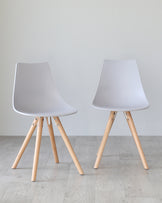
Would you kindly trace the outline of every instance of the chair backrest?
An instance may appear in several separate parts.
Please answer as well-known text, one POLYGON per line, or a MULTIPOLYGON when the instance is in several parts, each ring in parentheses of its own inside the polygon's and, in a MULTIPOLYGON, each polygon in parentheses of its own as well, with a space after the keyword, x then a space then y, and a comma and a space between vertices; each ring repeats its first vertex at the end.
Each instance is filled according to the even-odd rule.
POLYGON ((52 77, 48 63, 44 62, 46 63, 20 63, 16 64, 16 68, 14 85, 13 96, 13 107, 15 111, 32 113, 32 111, 34 112, 38 112, 42 109, 46 109, 46 110, 50 109, 52 105, 54 105, 53 101, 58 102, 62 100, 57 90, 53 80, 52 77))
POLYGON ((120 110, 127 109, 134 110, 139 108, 140 109, 145 108, 149 105, 144 92, 141 81, 137 65, 135 60, 105 60, 100 80, 96 94, 93 103, 94 106, 104 108, 112 108, 120 110))

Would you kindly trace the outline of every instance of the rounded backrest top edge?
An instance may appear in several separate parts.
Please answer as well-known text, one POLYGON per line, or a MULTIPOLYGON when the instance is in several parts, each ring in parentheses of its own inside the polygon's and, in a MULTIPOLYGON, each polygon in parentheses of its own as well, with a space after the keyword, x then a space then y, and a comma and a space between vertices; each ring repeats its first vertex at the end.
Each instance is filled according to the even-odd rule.
POLYGON ((31 65, 44 64, 48 64, 48 62, 46 61, 42 61, 44 62, 18 62, 17 61, 16 66, 19 65, 23 65, 28 64, 26 65, 31 65))

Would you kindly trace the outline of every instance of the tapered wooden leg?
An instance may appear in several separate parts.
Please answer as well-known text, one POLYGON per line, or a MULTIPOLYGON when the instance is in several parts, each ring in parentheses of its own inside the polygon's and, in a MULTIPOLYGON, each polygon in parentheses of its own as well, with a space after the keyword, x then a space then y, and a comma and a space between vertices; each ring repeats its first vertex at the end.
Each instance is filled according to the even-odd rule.
POLYGON ((56 163, 60 163, 59 162, 57 151, 55 140, 54 134, 53 130, 51 116, 50 118, 50 122, 48 122, 48 117, 46 117, 47 124, 49 132, 51 142, 53 153, 55 160, 56 163))
POLYGON ((22 145, 16 158, 12 166, 12 167, 14 170, 17 166, 26 148, 30 140, 35 129, 37 125, 38 120, 39 119, 35 118, 26 137, 22 145))
POLYGON ((138 136, 137 133, 132 117, 130 112, 125 112, 127 121, 133 137, 137 147, 138 151, 144 167, 144 169, 148 169, 147 161, 146 161, 143 150, 142 149, 140 141, 138 136))
POLYGON ((97 169, 98 167, 103 153, 106 143, 107 140, 112 126, 115 119, 116 114, 117 113, 113 111, 111 112, 110 113, 109 119, 105 130, 105 132, 99 148, 97 155, 96 161, 94 167, 95 168, 97 169))
POLYGON ((74 152, 70 142, 63 127, 59 118, 60 117, 54 117, 55 122, 59 130, 62 137, 69 152, 78 171, 82 176, 84 173, 78 160, 74 152))
POLYGON ((38 165, 39 155, 41 140, 42 134, 43 122, 44 118, 42 116, 40 119, 39 117, 38 124, 37 133, 35 147, 35 151, 33 163, 32 178, 31 180, 34 181, 36 180, 37 169, 38 165))

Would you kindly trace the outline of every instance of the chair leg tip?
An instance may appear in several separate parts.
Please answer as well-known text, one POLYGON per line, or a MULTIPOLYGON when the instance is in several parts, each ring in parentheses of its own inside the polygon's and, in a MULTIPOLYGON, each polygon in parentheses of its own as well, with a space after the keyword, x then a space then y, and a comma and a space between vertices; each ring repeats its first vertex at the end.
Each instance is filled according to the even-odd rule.
POLYGON ((16 169, 16 166, 12 165, 11 169, 12 167, 12 169, 16 169))
POLYGON ((34 176, 31 177, 31 182, 35 182, 36 181, 36 177, 34 176))
POLYGON ((84 172, 82 171, 78 173, 81 175, 84 175, 84 172))
POLYGON ((81 168, 79 169, 78 170, 78 171, 80 175, 84 175, 83 169, 81 168))
POLYGON ((95 163, 94 168, 94 169, 98 169, 98 164, 95 163))

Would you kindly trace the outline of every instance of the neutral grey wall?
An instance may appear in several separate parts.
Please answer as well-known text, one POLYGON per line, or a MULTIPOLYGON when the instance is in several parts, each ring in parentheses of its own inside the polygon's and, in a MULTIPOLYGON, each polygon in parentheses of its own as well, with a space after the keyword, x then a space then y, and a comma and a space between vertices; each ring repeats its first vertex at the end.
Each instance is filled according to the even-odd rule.
MULTIPOLYGON (((99 111, 91 108, 91 103, 95 93, 100 75, 104 59, 137 59, 145 91, 151 105, 149 110, 133 113, 133 115, 140 135, 162 135, 162 75, 162 0, 157 0, 67 0, 0 0, 0 105, 0 135, 25 135, 33 118, 24 117, 13 112, 11 104, 12 90, 15 65, 16 62, 33 62, 48 61, 51 67, 53 75, 55 78, 60 92, 69 103, 78 109, 78 114, 61 119, 69 135, 102 135, 108 118, 108 112, 104 111, 99 111)), ((118 116, 112 132, 113 135, 128 135, 129 131, 125 120, 121 112, 118 116)), ((43 134, 47 134, 46 126, 43 134)))

